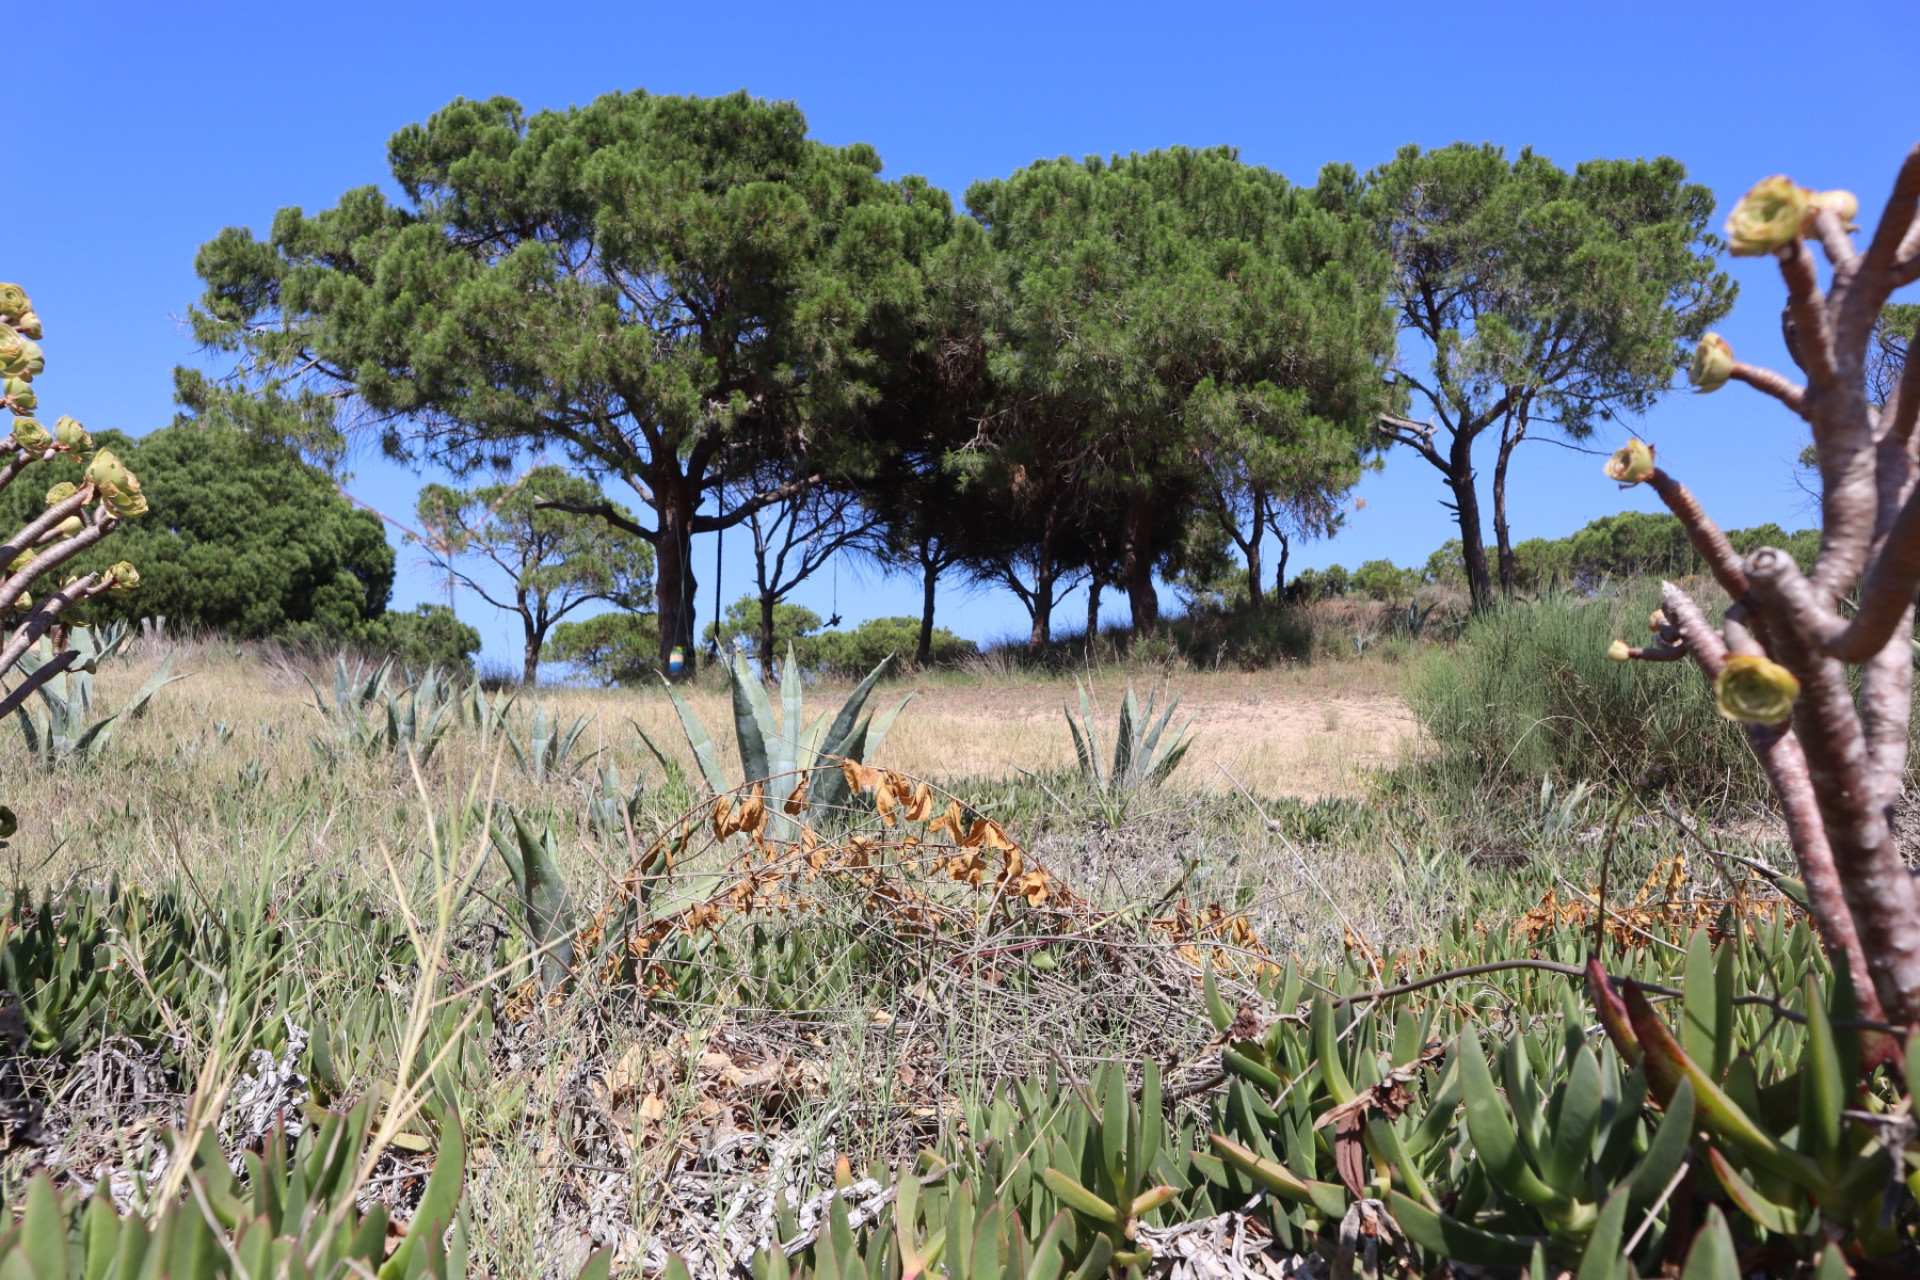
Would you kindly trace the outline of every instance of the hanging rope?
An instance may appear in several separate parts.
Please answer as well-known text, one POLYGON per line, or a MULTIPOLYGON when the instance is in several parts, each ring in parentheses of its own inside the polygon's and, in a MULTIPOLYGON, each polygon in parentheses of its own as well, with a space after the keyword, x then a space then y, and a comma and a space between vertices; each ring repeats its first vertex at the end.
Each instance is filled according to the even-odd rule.
MULTIPOLYGON (((724 527, 718 527, 714 530, 716 538, 714 588, 715 600, 715 621, 709 647, 709 658, 717 658, 719 650, 719 634, 722 623, 723 597, 721 592, 723 561, 724 527)), ((716 491, 716 500, 719 525, 724 526, 725 511, 724 506, 724 486, 719 486, 716 491)))

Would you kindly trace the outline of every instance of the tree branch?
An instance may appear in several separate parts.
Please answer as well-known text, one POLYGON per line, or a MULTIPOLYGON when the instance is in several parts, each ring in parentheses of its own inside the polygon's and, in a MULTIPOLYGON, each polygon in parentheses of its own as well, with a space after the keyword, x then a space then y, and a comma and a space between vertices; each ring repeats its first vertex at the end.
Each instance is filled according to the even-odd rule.
POLYGON ((1819 284, 1815 262, 1803 239, 1797 239, 1779 253, 1781 271, 1788 288, 1788 309, 1794 324, 1800 364, 1816 387, 1829 388, 1837 379, 1832 328, 1819 284))
MULTIPOLYGON (((1841 887, 1879 996, 1890 1020, 1907 1024, 1920 1023, 1920 896, 1893 840, 1888 818, 1871 783, 1869 745, 1854 703, 1845 665, 1810 643, 1792 622, 1770 632, 1770 647, 1801 684, 1794 706, 1794 733, 1803 743, 1807 769, 1841 887)), ((1754 594, 1763 606, 1794 618, 1793 608, 1778 590, 1780 583, 1797 579, 1775 571, 1778 561, 1792 562, 1784 553, 1764 548, 1747 559, 1754 594)))
MULTIPOLYGON (((1793 731, 1781 727, 1746 724, 1746 736, 1779 801, 1820 935, 1837 962, 1843 956, 1853 977, 1863 1016, 1884 1019, 1857 931, 1842 888, 1810 778, 1804 751, 1793 731)), ((1684 638, 1707 680, 1716 681, 1726 660, 1727 647, 1689 595, 1672 582, 1662 582, 1663 611, 1684 638)))
POLYGON ((1816 212, 1813 222, 1814 231, 1829 261, 1836 270, 1848 267, 1858 259, 1858 253, 1839 216, 1828 209, 1822 208, 1816 212))
POLYGON ((824 477, 820 472, 809 476, 788 481, 770 490, 763 491, 746 500, 740 507, 729 511, 723 516, 695 516, 689 523, 689 533, 715 532, 738 525, 749 516, 771 505, 799 495, 823 481, 824 477))
POLYGON ((650 543, 657 543, 660 535, 657 530, 649 530, 623 514, 611 502, 587 503, 573 503, 549 499, 535 499, 535 509, 549 509, 597 517, 612 526, 650 543))
POLYGON ((1688 489, 1657 466, 1646 480, 1681 523, 1691 545, 1707 564, 1715 579, 1730 598, 1737 601, 1746 597, 1749 587, 1748 580, 1738 555, 1724 534, 1705 512, 1688 489))
POLYGON ((1742 382, 1773 397, 1797 414, 1805 416, 1804 404, 1805 390, 1784 376, 1767 368, 1736 362, 1729 375, 1730 379, 1742 382))
POLYGON ((80 656, 78 649, 67 649, 56 655, 26 676, 22 683, 0 700, 0 720, 18 709, 34 691, 71 666, 80 656))

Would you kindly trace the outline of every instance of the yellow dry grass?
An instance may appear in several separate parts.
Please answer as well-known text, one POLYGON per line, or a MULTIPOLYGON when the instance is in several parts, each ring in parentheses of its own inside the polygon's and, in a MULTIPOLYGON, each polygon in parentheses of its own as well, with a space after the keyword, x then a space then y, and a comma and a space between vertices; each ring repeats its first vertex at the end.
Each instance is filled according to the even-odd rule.
MULTIPOLYGON (((300 666, 275 655, 188 642, 175 653, 175 670, 189 677, 161 691, 144 717, 118 725, 101 769, 46 774, 17 749, 0 752, 0 797, 20 812, 23 827, 13 855, 36 860, 42 850, 98 848, 127 803, 153 809, 151 814, 128 814, 147 832, 177 831, 187 844, 207 841, 223 806, 259 814, 268 800, 309 795, 316 830, 337 834, 345 861, 362 861, 371 843, 405 844, 414 787, 390 757, 348 763, 344 772, 321 769, 309 738, 327 732, 300 666)), ((1306 798, 1360 795, 1373 768, 1391 764, 1409 748, 1416 727, 1398 692, 1403 669, 1390 663, 1353 661, 1258 673, 1181 671, 1169 683, 1182 697, 1178 720, 1192 719, 1194 746, 1170 784, 1176 789, 1218 791, 1241 785, 1258 795, 1306 798)), ((1022 675, 936 678, 881 686, 870 705, 883 709, 911 694, 877 761, 931 781, 1006 778, 1070 765, 1074 756, 1062 704, 1079 705, 1073 679, 1022 675)), ((635 725, 692 771, 678 716, 661 690, 553 687, 520 692, 512 721, 522 736, 532 707, 543 706, 563 725, 589 716, 575 758, 597 751, 627 780, 658 771, 634 731, 635 725)), ((448 736, 426 772, 438 791, 489 770, 489 755, 472 731, 461 729, 448 736)), ((1108 753, 1119 702, 1130 679, 1142 697, 1161 679, 1154 672, 1107 668, 1092 673, 1095 718, 1108 753)), ((730 777, 737 768, 729 694, 716 681, 688 689, 686 696, 713 736, 730 777)), ((97 680, 96 715, 118 708, 158 662, 157 654, 137 654, 105 664, 97 680)), ((520 803, 557 799, 551 782, 546 796, 506 758, 498 774, 499 797, 520 803)), ((838 708, 845 684, 809 688, 808 716, 838 708)), ((184 850, 154 847, 148 857, 176 864, 184 850)), ((329 695, 332 674, 309 669, 329 695)))

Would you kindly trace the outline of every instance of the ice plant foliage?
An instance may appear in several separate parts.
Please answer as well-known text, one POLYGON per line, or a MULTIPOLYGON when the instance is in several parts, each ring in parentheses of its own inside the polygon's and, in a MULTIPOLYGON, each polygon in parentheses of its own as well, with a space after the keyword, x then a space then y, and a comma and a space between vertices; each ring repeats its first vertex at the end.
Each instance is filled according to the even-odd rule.
POLYGON ((0 286, 0 407, 12 413, 10 433, 0 443, 0 489, 12 484, 33 464, 69 454, 86 462, 81 484, 59 483, 47 490, 45 510, 1 545, 0 614, 12 622, 0 647, 0 676, 14 670, 38 646, 41 659, 12 690, 0 695, 0 717, 14 712, 35 690, 85 658, 67 643, 67 628, 82 624, 78 606, 110 592, 120 595, 139 587, 139 572, 124 561, 104 571, 63 578, 58 588, 36 599, 29 587, 111 533, 121 520, 145 515, 147 507, 138 478, 108 449, 95 449, 87 430, 72 417, 61 416, 50 430, 37 418, 38 400, 32 382, 46 367, 39 345, 44 329, 24 288, 8 282, 0 286))
MULTIPOLYGON (((1859 201, 1848 191, 1813 192, 1780 175, 1762 180, 1738 202, 1725 226, 1733 254, 1775 256, 1786 287, 1786 343, 1804 381, 1737 361, 1724 341, 1710 334, 1699 344, 1688 379, 1703 392, 1739 380, 1769 395, 1808 422, 1821 481, 1822 550, 1809 576, 1782 550, 1764 546, 1741 558, 1683 485, 1660 469, 1645 446, 1633 441, 1606 465, 1610 479, 1652 485, 1680 521, 1731 602, 1718 629, 1685 590, 1667 582, 1658 644, 1625 655, 1640 660, 1691 657, 1715 685, 1720 710, 1742 723, 1779 799, 1821 936, 1838 964, 1850 973, 1864 1018, 1910 1029, 1920 1025, 1920 894, 1895 844, 1891 820, 1907 764, 1915 594, 1920 585, 1920 500, 1914 427, 1920 414, 1920 373, 1902 351, 1891 379, 1869 379, 1876 337, 1892 294, 1920 278, 1920 146, 1909 154, 1864 249, 1853 240, 1859 201), (1817 243, 1826 262, 1825 280, 1810 243, 1817 243)), ((1866 1037, 1870 1060, 1887 1061, 1893 1053, 1893 1037, 1866 1037)))

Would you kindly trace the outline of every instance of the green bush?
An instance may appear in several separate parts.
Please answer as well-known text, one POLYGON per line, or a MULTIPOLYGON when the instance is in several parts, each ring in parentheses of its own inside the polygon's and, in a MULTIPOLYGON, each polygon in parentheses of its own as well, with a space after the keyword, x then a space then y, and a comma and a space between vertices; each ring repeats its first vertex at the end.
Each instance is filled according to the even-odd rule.
POLYGON ((1424 659, 1411 688, 1411 699, 1436 748, 1435 765, 1446 775, 1489 790, 1535 785, 1544 775, 1562 783, 1583 780, 1675 787, 1694 800, 1759 800, 1766 785, 1737 725, 1718 716, 1710 689, 1692 663, 1611 663, 1606 648, 1617 636, 1643 643, 1648 616, 1658 603, 1655 585, 1642 582, 1623 594, 1584 600, 1560 594, 1494 609, 1470 622, 1456 648, 1432 650, 1424 659))
POLYGON ((658 631, 656 614, 612 611, 579 620, 558 623, 548 634, 541 660, 571 665, 603 685, 630 685, 646 681, 658 667, 658 631))
MULTIPOLYGON (((335 641, 358 639, 358 630, 384 613, 394 580, 395 554, 379 518, 348 503, 325 472, 303 463, 293 449, 251 440, 232 428, 204 428, 185 420, 135 440, 112 431, 97 433, 96 442, 117 452, 141 479, 150 514, 124 524, 110 544, 81 553, 69 570, 86 573, 123 558, 140 569, 142 587, 129 595, 102 597, 91 610, 99 618, 162 616, 175 626, 211 628, 233 638, 322 636, 335 641)), ((79 460, 60 457, 36 471, 36 486, 15 485, 0 494, 0 516, 22 523, 40 510, 45 485, 81 479, 79 460)))
MULTIPOLYGON (((804 667, 834 673, 863 675, 892 654, 897 671, 911 669, 918 645, 920 620, 902 616, 870 619, 851 630, 824 631, 804 638, 796 647, 796 655, 804 667)), ((937 626, 932 633, 929 659, 932 666, 950 666, 978 653, 977 645, 937 626)))
POLYGON ((471 672, 474 655, 481 649, 482 637, 475 628, 459 620, 452 609, 443 604, 419 604, 412 612, 389 611, 369 621, 355 637, 361 646, 395 658, 402 667, 418 671, 431 666, 446 671, 471 672))

